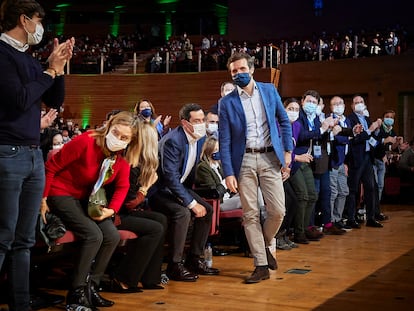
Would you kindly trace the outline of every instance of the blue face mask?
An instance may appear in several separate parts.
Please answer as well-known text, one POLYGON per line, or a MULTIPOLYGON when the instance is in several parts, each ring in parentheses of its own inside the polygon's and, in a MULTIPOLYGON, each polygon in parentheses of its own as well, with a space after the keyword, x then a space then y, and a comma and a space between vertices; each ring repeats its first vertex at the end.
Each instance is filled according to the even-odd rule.
POLYGON ((310 102, 305 102, 304 106, 303 107, 304 112, 308 115, 310 115, 315 114, 317 106, 317 104, 310 102))
POLYGON ((147 118, 151 116, 152 115, 152 111, 151 108, 147 108, 143 109, 140 113, 144 118, 147 118))
POLYGON ((212 159, 217 161, 221 159, 220 152, 214 152, 216 153, 212 153, 211 158, 212 156, 212 159))
POLYGON ((394 119, 392 118, 384 118, 383 123, 384 121, 384 123, 387 127, 391 127, 394 123, 394 119))
POLYGON ((232 78, 235 84, 242 88, 248 85, 251 79, 250 73, 238 73, 231 77, 232 78))

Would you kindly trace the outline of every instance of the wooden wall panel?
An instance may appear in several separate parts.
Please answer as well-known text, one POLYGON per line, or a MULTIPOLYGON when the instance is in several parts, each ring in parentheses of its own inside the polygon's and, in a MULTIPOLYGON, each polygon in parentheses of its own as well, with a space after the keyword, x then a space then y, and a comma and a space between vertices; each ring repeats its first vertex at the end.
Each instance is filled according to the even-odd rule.
MULTIPOLYGON (((119 75, 110 74, 104 75, 70 75, 66 76, 67 93, 65 103, 64 117, 88 123, 92 126, 102 123, 107 113, 114 109, 132 109, 136 101, 141 98, 146 98, 152 101, 158 114, 168 114, 173 116, 172 125, 178 125, 178 111, 183 104, 190 102, 199 103, 207 110, 219 100, 221 83, 230 79, 229 73, 223 70, 215 72, 155 74, 119 75)), ((294 96, 299 98, 306 89, 315 89, 325 98, 326 104, 329 104, 329 98, 334 95, 344 96, 349 107, 351 96, 357 93, 366 95, 366 100, 372 116, 379 117, 385 109, 391 109, 398 110, 398 95, 402 93, 414 93, 414 54, 360 59, 353 59, 317 62, 305 62, 288 64, 280 66, 279 90, 283 98, 294 96)), ((257 81, 271 82, 272 76, 270 69, 256 69, 254 76, 257 81)))

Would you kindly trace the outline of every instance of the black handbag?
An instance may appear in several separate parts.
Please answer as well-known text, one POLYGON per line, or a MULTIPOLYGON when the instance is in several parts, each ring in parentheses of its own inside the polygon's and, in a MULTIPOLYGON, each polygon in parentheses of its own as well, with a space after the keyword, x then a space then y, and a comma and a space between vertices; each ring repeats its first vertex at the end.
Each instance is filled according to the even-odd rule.
POLYGON ((62 221, 59 217, 54 214, 49 212, 45 214, 46 222, 45 224, 41 215, 39 215, 38 222, 38 232, 40 236, 45 243, 49 248, 50 252, 51 247, 55 245, 55 240, 63 236, 66 232, 66 228, 62 221))

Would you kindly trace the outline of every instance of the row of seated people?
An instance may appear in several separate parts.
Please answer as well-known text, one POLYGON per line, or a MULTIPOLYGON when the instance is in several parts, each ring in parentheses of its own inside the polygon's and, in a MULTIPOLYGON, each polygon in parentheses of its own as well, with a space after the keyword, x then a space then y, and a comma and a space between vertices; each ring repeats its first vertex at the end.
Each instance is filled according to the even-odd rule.
MULTIPOLYGON (((174 224, 177 219, 163 209, 166 204, 151 204, 151 211, 146 209, 145 198, 149 188, 159 179, 156 170, 158 163, 158 141, 165 133, 169 133, 168 122, 164 121, 157 132, 157 126, 151 118, 151 109, 149 103, 141 101, 136 105, 136 114, 115 111, 105 126, 79 135, 63 145, 63 147, 46 161, 46 183, 42 205, 42 215, 51 212, 59 217, 67 228, 74 234, 80 247, 79 257, 76 261, 69 291, 66 298, 67 310, 75 309, 80 306, 92 309, 111 306, 114 302, 105 299, 99 294, 98 287, 111 257, 119 241, 119 234, 117 230, 133 231, 138 237, 128 242, 126 254, 112 272, 110 283, 106 289, 123 293, 137 292, 143 289, 163 289, 160 283, 164 241, 167 228, 167 217, 174 237, 169 243, 170 250, 167 274, 170 279, 180 281, 196 281, 199 274, 218 274, 217 269, 207 267, 201 256, 211 227, 212 213, 211 206, 206 203, 205 211, 195 217, 193 228, 193 238, 188 256, 183 255, 184 247, 180 240, 185 242, 189 223, 174 224), (101 209, 100 215, 89 216, 85 209, 88 204, 89 189, 95 184, 97 173, 105 189, 109 204, 101 209), (125 202, 123 199, 128 190, 125 202), (137 287, 140 282, 142 287, 137 287), (132 166, 130 170, 128 163, 132 166)), ((192 212, 197 211, 197 207, 183 215, 182 221, 190 221, 192 212)))
MULTIPOLYGON (((282 40, 276 40, 269 45, 279 42, 288 42, 287 54, 289 62, 293 62, 319 60, 319 50, 321 50, 323 60, 328 60, 345 58, 400 54, 406 50, 410 44, 407 40, 407 32, 400 26, 390 31, 389 27, 381 31, 370 31, 361 30, 360 33, 355 33, 351 30, 345 34, 336 33, 328 34, 324 31, 317 37, 303 39, 291 38, 282 40), (357 42, 353 41, 356 34, 357 42), (356 47, 357 53, 353 53, 356 47)), ((165 72, 166 51, 170 52, 170 71, 197 71, 197 65, 198 51, 201 51, 202 71, 209 70, 225 70, 227 57, 235 51, 248 53, 257 58, 256 65, 261 67, 263 59, 263 46, 267 46, 270 42, 250 42, 246 41, 234 42, 215 36, 204 36, 201 41, 196 43, 185 32, 182 36, 170 38, 164 45, 156 45, 147 47, 147 54, 152 50, 158 50, 158 66, 150 68, 153 57, 147 58, 146 72, 165 72)), ((100 73, 101 54, 104 58, 104 72, 111 71, 132 57, 133 52, 144 51, 139 49, 142 36, 138 34, 123 34, 118 36, 107 35, 103 38, 84 35, 79 37, 75 48, 71 71, 73 73, 100 73)), ((33 52, 41 62, 45 62, 53 45, 51 39, 46 39, 44 44, 37 47, 33 52)), ((283 44, 279 44, 282 50, 284 48, 283 44)), ((49 38, 52 34, 46 34, 49 38)))

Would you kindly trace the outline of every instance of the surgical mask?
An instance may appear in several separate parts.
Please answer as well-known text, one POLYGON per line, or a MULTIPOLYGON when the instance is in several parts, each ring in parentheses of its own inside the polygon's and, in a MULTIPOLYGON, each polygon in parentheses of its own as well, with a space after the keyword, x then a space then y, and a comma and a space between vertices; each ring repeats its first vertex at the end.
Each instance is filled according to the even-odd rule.
POLYGON ((151 116, 152 115, 152 111, 151 108, 146 108, 142 110, 141 110, 140 114, 145 118, 147 118, 151 116))
POLYGON ((207 129, 206 129, 209 134, 211 134, 217 132, 218 128, 218 124, 216 123, 211 123, 207 124, 207 129))
POLYGON ((368 110, 366 109, 365 108, 362 112, 362 113, 365 117, 369 117, 370 115, 368 110))
POLYGON ((112 132, 110 130, 106 136, 106 144, 109 150, 113 152, 119 151, 124 149, 128 146, 129 142, 118 139, 112 132))
POLYGON ((55 150, 61 149, 63 146, 63 142, 62 144, 54 145, 53 145, 52 149, 55 150))
POLYGON ((383 122, 385 125, 385 126, 389 127, 393 126, 394 122, 394 119, 392 118, 384 118, 383 122))
POLYGON ((288 119, 289 117, 290 122, 293 122, 297 120, 299 116, 299 111, 287 111, 288 119))
POLYGON ((305 102, 304 107, 303 105, 303 109, 307 115, 311 115, 315 113, 316 113, 317 104, 316 104, 312 102, 305 102))
POLYGON ((212 159, 217 161, 221 159, 220 152, 216 152, 212 153, 211 158, 212 156, 212 159))
POLYGON ((251 80, 251 78, 250 73, 236 73, 232 78, 235 84, 242 88, 243 88, 248 85, 251 80))
POLYGON ((315 112, 317 116, 320 116, 322 112, 322 107, 318 105, 317 104, 316 111, 315 112))
POLYGON ((36 25, 35 27, 35 31, 34 33, 30 33, 26 28, 24 28, 28 35, 27 42, 28 45, 35 45, 39 44, 42 40, 44 31, 44 29, 42 25, 34 22, 32 19, 27 16, 25 16, 25 17, 36 25))
POLYGON ((206 134, 206 127, 205 123, 201 123, 199 124, 192 124, 193 128, 193 136, 198 140, 205 136, 206 134))
POLYGON ((342 116, 344 112, 345 108, 343 105, 337 105, 339 106, 334 106, 333 111, 333 113, 339 116, 342 116))
POLYGON ((360 103, 356 104, 354 108, 355 112, 360 113, 362 113, 366 107, 364 103, 360 103))

